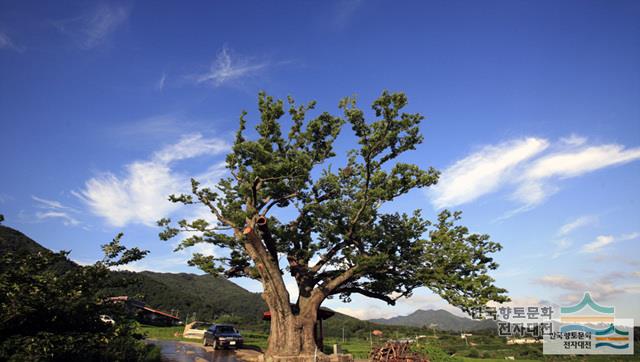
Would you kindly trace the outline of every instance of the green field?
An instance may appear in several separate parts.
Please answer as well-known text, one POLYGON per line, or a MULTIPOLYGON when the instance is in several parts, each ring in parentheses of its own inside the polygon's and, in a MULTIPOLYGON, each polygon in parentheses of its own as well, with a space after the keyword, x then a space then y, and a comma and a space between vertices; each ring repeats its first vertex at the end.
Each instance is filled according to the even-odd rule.
MULTIPOLYGON (((507 345, 505 340, 496 336, 479 334, 468 338, 466 343, 457 333, 441 333, 437 338, 431 337, 422 339, 412 347, 417 352, 427 355, 432 362, 486 362, 505 361, 505 357, 513 356, 517 361, 592 361, 596 362, 615 361, 637 361, 638 349, 636 344, 636 356, 546 356, 542 354, 542 345, 507 345)), ((352 354, 356 359, 368 359, 372 343, 365 337, 358 337, 346 338, 343 343, 341 338, 329 336, 324 339, 324 353, 332 353, 334 344, 338 344, 344 353, 352 354)), ((181 338, 183 327, 157 327, 141 325, 138 332, 145 334, 147 338, 158 339, 178 340, 192 342, 199 342, 198 340, 181 338)), ((245 340, 245 347, 263 351, 267 348, 268 334, 261 331, 238 327, 245 340)), ((383 340, 374 339, 374 346, 382 344, 383 340)), ((401 335, 400 338, 411 337, 401 335)))

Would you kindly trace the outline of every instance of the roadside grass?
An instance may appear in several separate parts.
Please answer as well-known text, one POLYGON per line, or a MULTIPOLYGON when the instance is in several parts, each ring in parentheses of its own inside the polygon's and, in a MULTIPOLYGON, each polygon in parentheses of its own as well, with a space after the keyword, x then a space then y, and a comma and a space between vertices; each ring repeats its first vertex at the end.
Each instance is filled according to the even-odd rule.
POLYGON ((368 359, 371 348, 371 344, 368 340, 357 338, 352 338, 346 339, 344 343, 343 343, 341 338, 329 337, 324 338, 324 352, 329 354, 333 353, 333 345, 335 344, 339 345, 343 353, 352 354, 355 359, 368 359))
MULTIPOLYGON (((492 358, 487 359, 481 358, 476 358, 464 357, 463 356, 462 361, 467 362, 504 362, 505 360, 506 359, 492 358)), ((516 359, 516 361, 525 362, 536 362, 541 360, 521 359, 516 359)))
POLYGON ((263 333, 251 332, 247 331, 247 332, 240 330, 240 332, 244 339, 244 348, 257 350, 262 351, 266 351, 267 345, 268 335, 263 333))
POLYGON ((201 342, 201 340, 184 338, 182 337, 182 333, 184 329, 184 326, 162 327, 153 326, 147 325, 139 325, 138 332, 146 336, 146 338, 152 339, 167 340, 176 340, 190 342, 201 342))
MULTIPOLYGON (((147 325, 139 325, 138 332, 144 335, 149 339, 168 340, 173 340, 197 343, 201 343, 202 339, 193 339, 181 337, 184 330, 184 326, 159 327, 147 325)), ((268 336, 266 334, 240 330, 241 333, 244 339, 244 344, 245 348, 263 351, 266 349, 268 336)))

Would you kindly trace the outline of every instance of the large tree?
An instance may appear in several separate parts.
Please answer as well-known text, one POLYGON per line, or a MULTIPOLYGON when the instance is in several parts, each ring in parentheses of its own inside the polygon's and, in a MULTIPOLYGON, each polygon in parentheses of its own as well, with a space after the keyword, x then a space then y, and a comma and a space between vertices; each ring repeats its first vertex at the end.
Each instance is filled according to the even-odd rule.
POLYGON ((466 311, 491 301, 506 301, 505 290, 496 287, 487 272, 498 266, 489 255, 502 247, 485 235, 471 234, 466 227, 457 225, 460 214, 442 210, 435 222, 426 221, 418 209, 410 213, 382 212, 381 206, 415 189, 435 185, 440 174, 434 168, 422 169, 416 165, 396 161, 400 155, 415 148, 423 139, 419 129, 423 115, 402 112, 408 98, 402 93, 384 93, 371 105, 377 119, 369 123, 353 98, 345 98, 339 102, 342 117, 325 112, 308 121, 307 114, 316 104, 298 105, 289 96, 287 104, 260 92, 258 102, 260 117, 253 139, 249 139, 246 130, 246 111, 242 114, 232 150, 225 160, 229 175, 211 189, 192 179, 192 194, 170 195, 170 201, 205 205, 217 219, 215 225, 203 220, 181 220, 175 225, 168 219, 159 220, 159 225, 165 227, 160 237, 165 240, 184 232, 191 233, 180 244, 179 249, 206 242, 230 250, 229 256, 220 258, 195 254, 190 263, 210 273, 227 277, 247 277, 260 280, 264 288, 263 297, 271 311, 271 329, 266 356, 268 360, 286 359, 295 356, 313 356, 315 350, 314 329, 319 307, 324 300, 335 296, 349 302, 351 294, 359 294, 393 304, 399 298, 410 296, 414 288, 427 287, 452 304, 466 311), (358 144, 338 161, 342 168, 328 162, 336 155, 333 146, 344 123, 349 123, 358 144), (300 293, 292 305, 283 277, 285 271, 295 279, 300 293), (283 130, 282 118, 288 112, 290 119, 288 130, 283 130))

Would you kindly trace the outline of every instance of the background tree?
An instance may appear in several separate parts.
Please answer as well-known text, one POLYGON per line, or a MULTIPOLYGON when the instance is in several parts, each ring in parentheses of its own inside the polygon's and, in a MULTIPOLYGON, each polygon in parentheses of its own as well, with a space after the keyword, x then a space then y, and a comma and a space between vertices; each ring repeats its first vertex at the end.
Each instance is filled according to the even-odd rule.
POLYGON ((229 257, 216 258, 195 253, 190 263, 209 273, 229 277, 247 277, 261 280, 264 289, 263 296, 271 312, 271 329, 266 357, 274 359, 313 354, 315 349, 314 330, 318 308, 325 299, 336 296, 346 301, 355 293, 394 304, 396 299, 410 295, 415 288, 427 287, 464 311, 492 300, 505 302, 504 289, 495 287, 487 271, 498 266, 489 255, 502 247, 485 235, 471 234, 466 227, 456 225, 461 213, 441 212, 434 223, 425 220, 419 210, 409 213, 387 213, 379 211, 381 206, 415 189, 430 186, 438 181, 439 172, 432 168, 424 170, 414 164, 395 162, 398 156, 416 147, 423 139, 418 129, 422 115, 401 112, 408 102, 405 94, 384 92, 372 105, 376 120, 368 123, 354 98, 345 98, 339 104, 343 118, 325 112, 306 122, 307 113, 314 108, 315 102, 299 106, 289 97, 286 112, 284 102, 261 93, 257 99, 260 115, 255 140, 246 139, 246 111, 242 114, 232 151, 225 160, 230 177, 221 179, 214 188, 204 187, 196 180, 192 180, 192 194, 170 195, 170 201, 205 205, 217 219, 216 225, 203 220, 181 220, 174 226, 168 218, 158 223, 165 228, 159 236, 165 240, 184 232, 196 232, 182 241, 178 250, 203 242, 230 249, 229 257), (357 139, 357 147, 348 152, 345 164, 337 169, 327 162, 335 155, 333 145, 342 127, 348 121, 357 139), (279 258, 282 254, 286 270, 296 281, 300 294, 292 307, 279 258), (275 209, 290 209, 296 216, 287 219, 274 214, 275 209), (292 123, 284 135, 280 118, 289 113, 292 123))
POLYGON ((159 351, 141 341, 143 336, 136 333, 133 317, 126 313, 122 306, 106 302, 101 294, 102 289, 119 285, 119 279, 110 277, 109 266, 121 265, 142 258, 147 252, 136 248, 128 249, 120 245, 120 234, 111 242, 103 246, 106 255, 102 261, 90 266, 78 266, 67 259, 67 252, 54 253, 46 250, 34 252, 30 250, 3 253, 0 257, 0 360, 5 361, 143 361, 160 360, 159 351), (114 324, 102 322, 100 315, 109 315, 115 320, 114 324))

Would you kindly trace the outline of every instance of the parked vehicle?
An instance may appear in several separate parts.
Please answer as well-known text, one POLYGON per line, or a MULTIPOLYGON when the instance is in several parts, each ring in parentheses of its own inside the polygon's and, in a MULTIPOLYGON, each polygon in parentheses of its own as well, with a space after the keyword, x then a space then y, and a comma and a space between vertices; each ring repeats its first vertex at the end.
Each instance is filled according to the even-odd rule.
POLYGON ((232 325, 218 324, 214 324, 204 333, 203 344, 205 346, 213 346, 214 349, 227 348, 241 348, 243 344, 243 338, 236 328, 232 325))
POLYGON ((106 315, 100 315, 100 319, 103 323, 108 324, 114 325, 115 323, 115 322, 110 316, 106 315))

